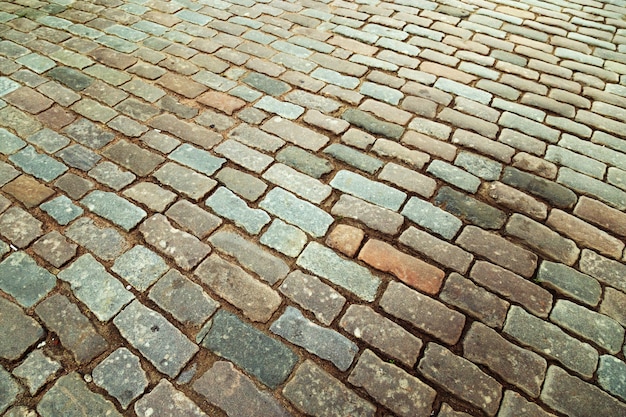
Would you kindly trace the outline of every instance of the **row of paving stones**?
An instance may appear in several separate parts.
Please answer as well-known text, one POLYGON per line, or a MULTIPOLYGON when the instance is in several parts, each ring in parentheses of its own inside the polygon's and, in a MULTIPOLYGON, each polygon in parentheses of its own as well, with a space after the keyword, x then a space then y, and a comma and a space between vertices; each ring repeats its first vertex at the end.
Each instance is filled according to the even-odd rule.
MULTIPOLYGON (((461 414, 437 398, 437 391, 452 394, 454 408, 491 415, 546 415, 527 399, 567 415, 622 414, 624 405, 585 380, 623 399, 623 262, 622 134, 622 9, 617 5, 494 4, 442 6, 428 0, 411 7, 403 4, 297 3, 232 2, 73 3, 73 9, 54 4, 24 10, 23 5, 3 5, 2 120, 3 185, 2 234, 16 251, 2 261, 2 290, 25 309, 35 308, 32 321, 10 300, 4 308, 22 321, 4 340, 14 340, 17 328, 34 328, 3 355, 14 376, 23 379, 34 396, 61 368, 52 351, 31 350, 44 336, 43 327, 56 334, 80 368, 107 354, 91 372, 93 383, 139 416, 185 409, 189 415, 205 415, 190 398, 201 398, 231 415, 286 415, 284 407, 311 415, 375 415, 376 403, 399 415, 428 415, 435 405, 442 416, 461 414), (203 365, 200 346, 229 361, 203 365), (102 323, 122 337, 127 347, 103 338, 102 323), (281 260, 239 233, 243 231, 286 257, 281 260), (145 368, 178 380, 186 395, 145 368), (36 264, 37 256, 61 270, 53 274, 36 264), (288 401, 276 401, 254 379, 288 401), (356 220, 332 227, 337 218, 356 220), (572 393, 583 393, 581 402, 571 401, 572 393), (120 384, 120 371, 130 375, 120 384), (199 378, 196 367, 208 368, 199 378)), ((64 407, 76 414, 82 401, 99 414, 120 412, 74 371, 63 375, 39 399, 38 412, 45 417, 64 407), (78 391, 80 402, 64 394, 78 391)), ((22 389, 5 371, 7 407, 22 389)))

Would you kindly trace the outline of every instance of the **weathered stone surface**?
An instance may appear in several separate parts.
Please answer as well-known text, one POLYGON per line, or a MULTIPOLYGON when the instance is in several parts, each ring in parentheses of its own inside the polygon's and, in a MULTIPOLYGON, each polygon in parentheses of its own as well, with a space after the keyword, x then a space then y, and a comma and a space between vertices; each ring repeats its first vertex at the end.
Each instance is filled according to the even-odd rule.
POLYGON ((190 169, 186 168, 174 163, 167 163, 156 171, 153 175, 158 180, 164 185, 168 186, 185 195, 189 198, 197 201, 203 197, 217 185, 217 182, 190 169))
POLYGON ((24 252, 18 251, 8 256, 0 265, 0 289, 15 298, 16 301, 24 307, 28 308, 32 306, 47 295, 56 286, 56 277, 36 263, 34 259, 24 252))
POLYGON ((110 221, 128 231, 135 227, 139 222, 145 218, 147 214, 145 211, 113 193, 96 190, 91 192, 81 200, 81 203, 87 207, 91 211, 110 221))
POLYGON ((610 287, 605 288, 604 297, 600 306, 600 313, 604 314, 618 321, 622 326, 626 326, 626 295, 624 292, 616 290, 610 287))
POLYGON ((262 244, 274 249, 290 257, 296 257, 300 254, 308 240, 305 232, 294 226, 288 224, 279 219, 275 219, 270 225, 266 231, 261 237, 260 241, 262 244))
POLYGON ((105 351, 108 347, 108 343, 94 328, 87 317, 82 313, 76 305, 69 301, 67 297, 59 294, 55 294, 42 302, 36 307, 35 311, 48 329, 57 334, 62 344, 73 353, 75 360, 80 364, 87 363, 105 351))
POLYGON ((222 224, 222 220, 218 217, 185 200, 180 200, 169 208, 166 212, 166 216, 201 240, 216 229, 222 224))
POLYGON ((194 382, 193 389, 206 398, 209 402, 225 411, 228 415, 246 417, 264 416, 269 417, 286 417, 290 415, 279 402, 266 391, 259 390, 249 378, 241 372, 234 368, 231 362, 218 361, 204 374, 194 382))
POLYGON ((173 378, 177 376, 181 370, 198 351, 198 347, 160 314, 144 306, 136 299, 116 316, 113 322, 124 338, 160 371, 173 378))
POLYGON ((205 285, 221 297, 243 311, 244 315, 254 321, 261 322, 267 322, 280 305, 282 300, 278 293, 266 284, 257 280, 238 266, 227 261, 216 254, 212 255, 199 265, 195 272, 195 276, 205 285))
POLYGON ((498 417, 554 417, 554 414, 549 413, 544 410, 537 404, 529 402, 521 395, 513 391, 507 390, 504 394, 498 417))
POLYGON ((548 369, 545 382, 540 399, 551 407, 560 412, 573 417, 592 416, 590 415, 606 417, 626 414, 626 405, 612 397, 598 388, 575 377, 570 375, 565 371, 554 365, 548 369))
POLYGON ((103 155, 115 162, 128 169, 139 176, 146 176, 155 169, 158 165, 164 161, 164 158, 156 154, 124 140, 122 140, 110 146, 103 152, 103 155))
POLYGON ((401 416, 411 416, 426 415, 430 413, 436 394, 434 389, 392 364, 386 363, 369 350, 365 350, 348 378, 348 382, 358 387, 362 387, 379 402, 401 416))
POLYGON ((119 402, 123 409, 127 409, 129 404, 143 393, 148 385, 148 380, 144 371, 141 366, 139 358, 126 348, 122 347, 117 349, 95 367, 92 373, 94 383, 105 390, 119 402))
POLYGON ((190 270, 199 263, 205 256, 211 252, 211 247, 192 235, 172 227, 166 217, 160 214, 155 214, 142 223, 139 229, 147 243, 168 257, 173 258, 177 265, 186 270, 190 270))
POLYGON ((626 283, 623 279, 626 273, 626 266, 622 263, 604 257, 590 250, 584 249, 581 256, 580 263, 580 270, 583 272, 596 278, 601 282, 614 287, 623 291, 626 291, 626 283))
POLYGON ((38 413, 43 417, 53 417, 58 416, 61 411, 65 417, 83 417, 88 409, 90 413, 97 415, 116 417, 122 417, 113 404, 102 396, 91 391, 78 373, 72 371, 72 373, 62 376, 55 384, 41 399, 37 407, 38 413))
POLYGON ((400 235, 399 242, 403 244, 442 265, 463 274, 467 271, 474 258, 471 254, 456 246, 437 238, 426 232, 411 226, 400 235))
POLYGON ((17 381, 12 378, 10 373, 5 370, 4 367, 0 366, 0 412, 3 412, 16 401, 18 395, 22 393, 22 389, 17 381))
POLYGON ((366 417, 374 417, 376 410, 374 406, 357 395, 340 382, 317 366, 311 361, 307 359, 297 370, 294 376, 287 384, 283 390, 283 395, 299 410, 304 413, 321 417, 334 417, 354 415, 366 417))
POLYGON ((114 264, 111 269, 122 278, 138 290, 143 292, 161 276, 167 271, 168 267, 161 257, 145 247, 141 245, 137 245, 116 259, 114 264))
POLYGON ((427 347, 423 357, 418 366, 418 371, 429 380, 484 411, 487 415, 494 416, 498 409, 502 394, 502 387, 496 380, 484 373, 474 364, 461 357, 457 356, 447 349, 434 343, 430 343, 427 347))
POLYGON ((148 417, 155 415, 166 417, 206 417, 208 416, 189 398, 185 394, 178 390, 169 382, 165 379, 161 379, 151 392, 147 394, 135 403, 134 409, 138 416, 143 417, 148 417))
POLYGON ((438 301, 417 292, 399 283, 391 281, 380 301, 381 308, 392 316, 408 322, 417 328, 441 340, 446 344, 453 345, 459 340, 465 324, 465 316, 447 307, 438 301), (423 311, 430 311, 427 315, 422 314, 423 311))
POLYGON ((61 364, 56 361, 52 360, 43 354, 41 350, 33 350, 20 365, 13 370, 13 375, 17 376, 25 381, 29 389, 30 395, 35 395, 54 375, 61 368, 61 364))
POLYGON ((368 306, 358 305, 351 305, 346 311, 339 323, 340 327, 354 336, 362 340, 387 355, 394 357, 407 366, 412 367, 415 363, 422 347, 422 341, 397 324, 377 313, 368 306))
POLYGON ((11 241, 16 246, 20 248, 27 247, 32 241, 41 236, 43 232, 42 228, 43 224, 29 213, 18 207, 11 207, 0 216, 0 233, 11 241))
POLYGON ((581 273, 570 267, 561 264, 548 261, 543 261, 539 269, 537 277, 537 281, 547 287, 555 290, 567 296, 582 302, 593 307, 597 305, 600 300, 602 291, 599 282, 588 275, 581 273))
POLYGON ((84 217, 72 223, 65 233, 66 236, 87 249, 98 257, 104 260, 113 260, 123 252, 127 247, 127 243, 124 237, 116 230, 112 228, 101 228, 96 225, 92 219, 84 217))
POLYGON ((405 193, 381 183, 373 181, 350 171, 342 170, 338 172, 330 183, 331 186, 341 191, 355 196, 369 202, 391 210, 397 211, 404 202, 407 197, 405 193))
POLYGON ((331 211, 333 215, 345 218, 351 218, 360 221, 368 227, 381 232, 392 235, 397 234, 404 221, 404 217, 396 212, 371 204, 359 199, 346 194, 342 194, 338 202, 333 207, 331 211))
POLYGON ((20 307, 8 300, 0 297, 0 357, 9 360, 16 360, 44 335, 44 330, 34 319, 26 315, 20 307))
POLYGON ((225 187, 219 187, 206 201, 206 205, 212 209, 216 214, 231 220, 238 226, 244 228, 249 234, 258 234, 265 225, 270 222, 270 217, 264 210, 250 208, 245 202, 225 187))
POLYGON ((601 355, 598 370, 598 382, 603 389, 615 396, 619 397, 622 401, 626 399, 626 364, 622 361, 613 356, 607 355, 601 355))
POLYGON ((252 326, 243 322, 236 316, 221 309, 212 320, 210 330, 202 341, 202 345, 216 354, 233 362, 258 379, 264 384, 273 389, 286 380, 298 359, 297 355, 289 348, 281 342, 266 335, 252 326))
POLYGON ((505 213, 491 206, 457 191, 449 187, 442 187, 435 197, 434 203, 445 210, 459 218, 474 224, 484 229, 498 229, 504 225, 507 217, 505 213))

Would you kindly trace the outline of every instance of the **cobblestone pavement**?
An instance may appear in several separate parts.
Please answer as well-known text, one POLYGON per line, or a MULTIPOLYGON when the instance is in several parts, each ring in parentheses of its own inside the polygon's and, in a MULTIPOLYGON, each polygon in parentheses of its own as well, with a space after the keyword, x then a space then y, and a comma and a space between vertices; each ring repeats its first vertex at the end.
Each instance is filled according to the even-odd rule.
POLYGON ((16 0, 0 2, 0 414, 5 417, 148 416, 478 416, 521 417, 626 415, 626 253, 626 7, 623 0, 129 0, 16 0))

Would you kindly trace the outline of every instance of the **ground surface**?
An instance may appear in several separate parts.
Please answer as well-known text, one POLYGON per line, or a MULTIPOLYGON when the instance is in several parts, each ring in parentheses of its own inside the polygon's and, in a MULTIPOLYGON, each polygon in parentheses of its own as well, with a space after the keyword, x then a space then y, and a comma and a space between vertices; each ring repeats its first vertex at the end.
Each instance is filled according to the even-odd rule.
POLYGON ((626 9, 622 0, 431 1, 109 0, 22 0, 0 2, 0 413, 4 416, 413 416, 626 416, 626 364, 624 360, 624 327, 626 323, 626 9))

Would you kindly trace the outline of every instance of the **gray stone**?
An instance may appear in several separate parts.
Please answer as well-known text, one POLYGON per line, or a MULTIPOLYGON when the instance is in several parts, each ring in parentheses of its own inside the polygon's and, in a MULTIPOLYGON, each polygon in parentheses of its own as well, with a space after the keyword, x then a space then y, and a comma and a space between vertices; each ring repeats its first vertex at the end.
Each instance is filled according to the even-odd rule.
POLYGON ((174 318, 184 325, 200 326, 219 308, 219 303, 214 300, 203 291, 202 287, 187 278, 177 271, 172 269, 160 278, 150 291, 149 298, 164 310, 171 314, 174 318))
POLYGON ((333 188, 307 175, 301 173, 283 164, 278 163, 273 165, 263 174, 263 178, 312 202, 316 204, 321 204, 330 194, 333 188))
POLYGON ((460 152, 457 156, 454 162, 457 165, 463 168, 469 172, 479 177, 489 181, 497 180, 500 176, 502 170, 502 166, 501 164, 490 159, 479 155, 467 152, 460 152))
POLYGON ((314 151, 317 151, 327 144, 330 139, 326 136, 281 117, 276 116, 263 124, 260 128, 267 132, 277 136, 302 148, 314 151))
POLYGON ((606 203, 620 210, 626 210, 626 192, 618 188, 596 179, 586 176, 566 167, 559 168, 559 175, 557 178, 557 182, 566 186, 582 194, 589 194, 606 203))
POLYGON ((301 230, 294 226, 288 224, 279 219, 274 219, 264 234, 260 238, 261 243, 290 257, 297 257, 301 252, 308 240, 306 234, 301 230))
POLYGON ((458 187, 470 193, 475 193, 480 185, 481 182, 479 178, 455 166, 439 160, 434 160, 428 167, 427 172, 442 180, 458 187))
POLYGON ((342 114, 341 118, 356 126, 361 128, 375 135, 381 135, 394 140, 399 140, 405 130, 402 126, 392 123, 383 121, 376 118, 368 113, 355 109, 348 109, 342 114))
POLYGON ((351 416, 374 417, 376 410, 374 406, 360 397, 336 379, 309 360, 306 360, 297 370, 294 376, 283 390, 283 394, 297 409, 306 414, 322 417, 345 416, 351 416))
POLYGON ((209 238, 209 242, 218 250, 234 257, 242 266, 255 273, 262 279, 272 285, 281 280, 289 273, 289 267, 285 262, 269 253, 256 244, 245 239, 238 234, 226 231, 221 231, 214 234, 209 238))
POLYGON ((242 227, 249 233, 254 235, 258 234, 263 227, 270 221, 269 215, 263 210, 250 208, 246 203, 225 187, 219 187, 206 201, 206 205, 212 209, 217 215, 225 217, 233 221, 237 226, 242 227))
POLYGON ((69 169, 63 164, 45 154, 41 154, 35 151, 34 147, 29 145, 9 157, 9 160, 25 172, 32 175, 37 178, 41 179, 46 182, 50 182, 58 177, 69 169))
POLYGON ((89 210, 110 221, 128 231, 132 229, 148 215, 145 211, 113 193, 96 190, 90 193, 85 197, 81 201, 89 210))
POLYGON ((101 160, 101 156, 81 145, 75 144, 69 146, 58 152, 55 155, 60 158, 68 165, 83 171, 89 171, 101 160))
POLYGON ((229 139, 223 142, 215 148, 215 151, 235 163, 253 172, 260 173, 266 169, 273 161, 274 159, 262 153, 250 148, 243 144, 237 141, 229 139))
POLYGON ((93 380, 95 384, 104 389, 119 402, 123 409, 127 409, 129 404, 143 393, 148 385, 148 380, 145 373, 140 364, 140 359, 127 349, 123 347, 117 349, 95 367, 92 373, 93 380))
MULTIPOLYGON (((555 415, 545 411, 537 404, 529 402, 522 396, 516 392, 508 390, 506 390, 504 394, 498 417, 555 417, 555 415)), ((449 417, 455 417, 454 415, 449 417)))
POLYGON ((379 159, 370 156, 366 154, 353 149, 353 148, 340 144, 335 143, 324 149, 324 153, 330 155, 338 160, 346 163, 362 171, 373 174, 379 170, 383 166, 383 162, 379 159))
POLYGON ((289 85, 283 82, 259 73, 252 72, 241 80, 245 83, 256 89, 273 96, 279 96, 285 93, 291 89, 289 85))
POLYGON ((358 387, 362 387, 379 402, 393 411, 398 415, 403 417, 429 415, 431 411, 436 395, 436 391, 418 379, 394 365, 382 360, 369 350, 365 350, 348 378, 348 382, 358 387))
POLYGON ((136 177, 134 174, 128 171, 123 171, 120 167, 109 161, 104 161, 89 171, 88 175, 101 183, 118 191, 134 181, 136 177))
POLYGON ((565 265, 548 261, 543 261, 539 269, 537 277, 537 281, 547 287, 555 290, 567 296, 593 307, 597 305, 600 300, 602 291, 601 287, 598 281, 588 275, 581 273, 574 269, 565 265))
POLYGON ((269 392, 260 390, 255 385, 247 376, 235 368, 230 362, 218 361, 203 375, 194 382, 193 389, 204 397, 212 404, 223 410, 230 416, 251 417, 261 416, 268 417, 286 417, 290 415, 283 407, 269 392))
POLYGON ((294 307, 288 306, 284 313, 271 325, 270 331, 284 338, 291 343, 301 347, 323 359, 331 361, 339 370, 344 371, 348 369, 358 351, 358 347, 351 341, 344 336, 333 330, 322 327, 306 319, 300 311, 294 307))
POLYGON ((188 231, 200 239, 202 239, 219 227, 223 223, 220 218, 209 213, 196 205, 184 200, 180 200, 169 208, 165 214, 168 217, 180 226, 188 231))
POLYGON ((160 256, 145 247, 141 245, 137 245, 116 259, 111 271, 113 271, 138 290, 143 292, 168 270, 168 266, 160 256))
POLYGON ((225 167, 217 173, 216 178, 230 190, 249 201, 256 201, 260 196, 264 194, 267 188, 265 182, 256 177, 236 169, 225 167))
POLYGON ((11 360, 16 360, 44 335, 44 330, 34 319, 24 314, 24 311, 17 305, 3 298, 0 298, 0 358, 11 360))
POLYGON ((211 252, 211 247, 192 235, 177 229, 172 226, 165 216, 161 214, 155 214, 142 223, 139 229, 147 243, 163 254, 173 259, 176 264, 185 270, 189 270, 196 266, 205 256, 211 252))
POLYGON ((0 413, 3 412, 16 401, 18 395, 22 393, 22 389, 18 383, 12 378, 10 373, 5 370, 3 366, 0 366, 0 413))
POLYGON ((5 155, 9 155, 13 154, 24 147, 26 143, 18 137, 7 130, 0 127, 0 143, 1 141, 0 149, 0 153, 5 155))
POLYGON ((61 368, 61 364, 49 358, 40 350, 35 350, 29 354, 25 360, 17 367, 13 371, 14 375, 25 380, 28 386, 30 394, 34 396, 54 375, 61 368))
POLYGON ((46 270, 38 265, 34 259, 24 252, 20 251, 10 254, 0 265, 0 289, 13 297, 22 306, 27 308, 31 307, 48 294, 56 286, 56 277, 46 270))
POLYGON ((160 371, 173 378, 178 374, 198 350, 197 346, 160 314, 142 305, 139 301, 135 300, 114 318, 113 322, 123 337, 160 371))
POLYGON ((60 415, 61 412, 64 417, 80 417, 85 415, 87 409, 92 415, 97 415, 113 417, 122 417, 113 404, 101 395, 92 392, 77 372, 72 372, 61 377, 55 384, 41 399, 37 407, 38 413, 43 417, 55 417, 60 415))
POLYGON ((396 89, 382 85, 377 84, 369 82, 364 82, 360 88, 359 92, 364 95, 369 96, 392 105, 398 105, 401 99, 404 98, 404 94, 400 91, 396 89))
POLYGON ((20 175, 20 172, 11 165, 4 162, 0 161, 0 186, 3 186, 11 181, 20 175))
POLYGON ((296 226, 315 237, 320 237, 325 235, 329 227, 334 221, 333 217, 316 206, 308 202, 302 200, 281 188, 277 187, 272 189, 258 206, 275 215, 283 220, 296 226))
POLYGON ((333 170, 333 166, 331 162, 325 159, 316 156, 298 147, 293 146, 289 146, 280 151, 276 156, 276 160, 285 164, 297 170, 315 178, 320 178, 333 170))
POLYGON ((602 388, 613 395, 625 400, 626 400, 626 364, 614 356, 606 355, 602 355, 600 358, 598 370, 598 382, 602 388))
POLYGON ((304 113, 304 108, 290 103, 281 101, 269 96, 265 96, 255 104, 254 103, 254 107, 277 115, 286 119, 294 120, 304 113))
MULTIPOLYGON (((73 303, 66 297, 60 294, 55 294, 42 301, 34 310, 50 331, 57 334, 63 346, 67 349, 71 351, 78 365, 87 363, 107 350, 109 346, 108 342, 97 332, 89 320, 79 309, 77 305, 73 303)), ((45 403, 43 399, 39 404, 45 403)))
MULTIPOLYGON (((236 140, 247 145, 264 151, 275 152, 285 144, 283 140, 273 135, 266 133, 259 129, 248 125, 244 123, 237 126, 228 133, 228 137, 236 140)), ((250 108, 250 110, 255 110, 257 109, 250 108)), ((241 111, 238 115, 241 116, 241 111)))
POLYGON ((122 194, 122 195, 142 204, 152 211, 162 212, 177 198, 176 194, 159 186, 159 185, 149 182, 140 182, 126 190, 122 194))
POLYGON ((568 208, 573 206, 577 202, 577 197, 575 193, 567 188, 548 180, 516 169, 511 167, 506 167, 503 175, 501 181, 506 184, 544 199, 558 208, 568 208))
POLYGON ((396 212, 371 204, 351 196, 345 194, 340 197, 338 202, 334 205, 331 211, 332 214, 341 218, 351 218, 359 221, 363 223, 368 227, 386 234, 394 235, 397 233, 404 222, 404 217, 396 212))
POLYGON ((506 213, 495 208, 490 205, 468 196, 447 186, 441 187, 433 202, 438 206, 458 217, 474 224, 484 229, 498 229, 502 227, 507 219, 506 213))
POLYGON ((266 284, 257 280, 238 266, 226 261, 214 253, 202 263, 195 271, 195 276, 205 285, 222 298, 243 311, 244 315, 253 321, 262 322, 267 322, 280 305, 282 300, 278 293, 266 284))
POLYGON ((29 213, 18 207, 14 206, 5 211, 0 217, 0 234, 9 239, 13 244, 19 248, 27 247, 32 241, 42 235, 42 223, 29 213))
POLYGON ((66 229, 65 235, 70 239, 87 249, 98 257, 104 260, 112 260, 116 258, 128 247, 127 243, 124 237, 116 230, 112 228, 101 228, 95 225, 93 220, 89 218, 84 217, 75 221, 70 227, 66 229))
POLYGON ((77 206, 66 196, 60 196, 39 206, 42 209, 55 219, 60 225, 66 225, 70 222, 83 214, 83 209, 77 206))
POLYGON ((526 312, 521 307, 512 306, 509 311, 503 332, 525 345, 529 346, 538 353, 555 360, 572 370, 586 377, 591 377, 595 371, 598 360, 598 352, 589 345, 570 336, 554 324, 542 320, 526 312))
POLYGON ((115 315, 128 303, 134 298, 134 295, 125 289, 122 283, 107 272, 104 267, 92 255, 87 253, 79 258, 68 267, 58 274, 59 279, 68 282, 77 298, 90 308, 99 320, 105 322, 111 319, 115 315))
POLYGON ((397 211, 404 202, 407 196, 405 193, 381 183, 370 180, 358 174, 344 170, 338 172, 330 183, 332 187, 349 194, 385 208, 392 210, 397 211))
POLYGON ((172 384, 165 379, 161 379, 151 392, 147 394, 135 403, 134 410, 138 417, 150 417, 152 414, 160 417, 208 417, 196 404, 183 393, 175 388, 172 384))
POLYGON ((102 154, 108 158, 131 171, 138 176, 146 176, 165 160, 163 157, 138 146, 125 140, 121 140, 106 148, 102 154))
POLYGON ((379 287, 382 281, 374 275, 366 268, 361 266, 354 262, 342 258, 334 251, 316 242, 310 242, 306 247, 297 260, 297 265, 344 288, 364 300, 370 302, 374 300, 379 287))
POLYGON ((623 279, 626 273, 626 265, 617 261, 604 257, 588 249, 583 249, 579 264, 581 272, 585 273, 594 277, 601 282, 616 288, 624 292, 626 291, 626 283, 623 279))
POLYGON ((462 225, 462 221, 453 215, 448 213, 428 202, 415 197, 411 197, 403 209, 401 213, 409 219, 419 225, 449 240, 454 237, 462 225))
POLYGON ((192 170, 173 163, 166 163, 153 174, 158 181, 167 186, 174 188, 177 192, 181 193, 191 199, 197 201, 201 199, 217 185, 216 181, 192 170))
POLYGON ((298 360, 298 356, 289 348, 282 343, 266 335, 252 326, 243 322, 236 316, 221 309, 213 318, 210 330, 202 342, 203 346, 218 355, 231 361, 269 387, 274 389, 286 380, 298 360))

